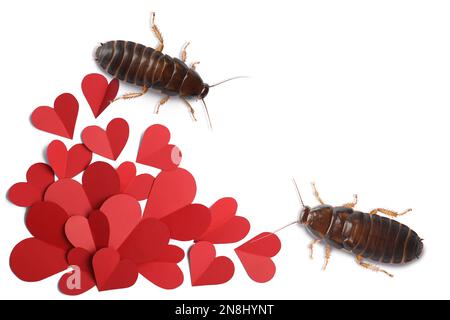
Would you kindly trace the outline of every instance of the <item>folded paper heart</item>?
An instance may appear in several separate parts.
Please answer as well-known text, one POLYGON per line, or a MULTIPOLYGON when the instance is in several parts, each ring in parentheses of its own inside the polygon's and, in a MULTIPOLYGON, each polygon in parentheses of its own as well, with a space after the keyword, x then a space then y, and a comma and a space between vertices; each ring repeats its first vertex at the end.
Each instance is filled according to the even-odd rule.
POLYGON ((58 287, 62 293, 73 296, 81 294, 87 291, 96 286, 94 273, 92 267, 92 254, 81 248, 75 248, 68 252, 67 261, 69 265, 73 270, 66 273, 61 277, 58 283, 58 287))
POLYGON ((155 178, 149 174, 136 175, 136 166, 131 162, 123 162, 116 170, 120 180, 120 192, 131 195, 139 201, 146 200, 148 197, 153 184, 155 178))
POLYGON ((31 121, 36 128, 43 131, 71 139, 73 138, 74 131, 79 108, 78 102, 74 96, 68 93, 64 93, 57 97, 54 103, 54 107, 42 106, 34 110, 31 117, 31 121))
POLYGON ((92 159, 92 154, 83 144, 79 144, 75 145, 68 151, 64 143, 58 140, 56 140, 49 144, 47 151, 47 158, 49 163, 52 167, 54 172, 60 179, 65 178, 72 178, 85 170, 90 163, 92 159))
POLYGON ((100 208, 104 201, 110 197, 119 193, 120 193, 120 179, 115 169, 110 165, 108 163, 99 161, 89 165, 83 174, 82 180, 82 184, 87 196, 90 201, 92 208, 100 208))
POLYGON ((109 84, 105 77, 100 74, 95 73, 85 76, 82 82, 82 90, 85 97, 96 119, 107 108, 117 95, 119 88, 119 83, 118 79, 113 79, 109 84))
POLYGON ((61 179, 50 185, 47 189, 44 196, 45 201, 47 201, 55 203, 65 210, 66 213, 70 216, 74 215, 87 216, 92 211, 92 207, 90 202, 82 185, 78 182, 74 180, 70 179, 61 179))

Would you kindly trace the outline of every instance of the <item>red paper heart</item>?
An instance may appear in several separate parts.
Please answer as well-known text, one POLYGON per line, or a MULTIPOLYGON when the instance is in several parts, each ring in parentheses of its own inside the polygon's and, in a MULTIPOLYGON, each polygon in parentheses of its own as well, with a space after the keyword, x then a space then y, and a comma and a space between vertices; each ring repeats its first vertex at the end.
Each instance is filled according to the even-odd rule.
POLYGON ((250 229, 250 224, 246 218, 238 216, 236 216, 237 208, 237 203, 235 199, 231 198, 222 198, 210 207, 211 215, 211 222, 206 232, 196 240, 199 241, 207 241, 218 244, 234 243, 243 239, 248 233, 250 229))
POLYGON ((74 96, 68 93, 65 93, 56 98, 53 108, 46 106, 39 107, 33 111, 31 118, 32 123, 37 129, 54 134, 71 139, 73 138, 73 135, 79 107, 78 102, 74 96))
POLYGON ((211 220, 211 215, 208 208, 199 204, 192 204, 178 210, 173 213, 166 216, 160 219, 169 227, 170 233, 170 237, 175 240, 184 241, 192 240, 197 238, 207 230, 211 220))
POLYGON ((64 209, 66 213, 70 216, 76 215, 87 216, 92 210, 91 205, 81 184, 74 180, 70 179, 61 179, 49 186, 46 191, 44 197, 45 201, 53 202, 57 204, 64 209))
POLYGON ((272 233, 264 232, 235 249, 235 251, 243 265, 250 278, 256 282, 263 283, 272 279, 276 271, 276 267, 271 258, 275 256, 281 249, 281 243, 278 237, 272 233))
POLYGON ((114 195, 118 194, 120 191, 120 182, 119 177, 115 169, 107 163, 103 162, 95 162, 88 167, 85 171, 82 178, 82 184, 87 196, 88 197, 93 208, 99 208, 105 200, 114 195))
POLYGON ((82 90, 85 97, 88 102, 95 117, 96 118, 109 106, 111 102, 116 96, 118 92, 119 88, 119 83, 118 79, 114 79, 108 84, 107 80, 102 74, 90 74, 85 77, 82 82, 82 90))
POLYGON ((104 213, 108 220, 109 224, 110 237, 109 242, 109 247, 116 249, 120 247, 125 240, 140 222, 142 217, 140 203, 135 199, 129 195, 121 194, 110 198, 104 202, 100 210, 104 213))
POLYGON ((151 189, 155 178, 148 174, 143 174, 136 176, 136 166, 131 162, 123 162, 117 169, 117 174, 119 175, 120 183, 120 191, 127 194, 131 195, 139 201, 148 199, 149 194, 151 189))
POLYGON ((51 165, 55 173, 60 179, 65 178, 72 178, 74 177, 86 169, 86 168, 90 163, 92 159, 92 154, 83 144, 79 144, 75 145, 68 151, 64 143, 58 140, 56 140, 49 144, 47 151, 47 156, 49 164, 51 165))
POLYGON ((91 254, 85 250, 81 248, 73 248, 67 256, 67 260, 69 265, 73 270, 63 275, 58 283, 58 286, 61 292, 67 295, 75 296, 86 292, 95 286, 95 281, 91 261, 91 254))
POLYGON ((33 165, 29 168, 26 176, 27 182, 23 182, 17 183, 10 188, 8 192, 8 197, 11 202, 18 206, 24 207, 28 207, 39 201, 43 200, 44 193, 48 186, 54 182, 54 174, 52 168, 45 164, 41 163, 38 163, 33 165))
POLYGON ((164 170, 172 170, 177 168, 181 162, 182 154, 178 147, 168 144, 170 140, 170 133, 168 129, 161 125, 153 125, 146 130, 142 139, 136 162, 164 170))
POLYGON ((121 153, 127 142, 129 134, 129 128, 128 124, 124 119, 116 118, 111 121, 108 125, 106 131, 97 126, 91 126, 84 129, 82 133, 82 139, 87 148, 93 152, 104 157, 115 161, 121 153))
POLYGON ((196 184, 192 175, 188 171, 178 168, 172 171, 163 171, 156 177, 144 211, 144 217, 151 217, 159 219, 164 217, 192 203, 195 197, 196 191, 196 184))
POLYGON ((100 291, 111 290, 131 287, 136 282, 138 275, 137 269, 135 264, 129 260, 122 260, 118 252, 110 248, 106 248, 97 252, 94 256, 92 262, 97 285, 100 291))
POLYGON ((191 278, 191 282, 193 286, 213 285, 222 284, 230 280, 234 273, 234 263, 228 258, 223 256, 217 257, 214 245, 208 242, 198 242, 189 250, 189 258, 191 278))

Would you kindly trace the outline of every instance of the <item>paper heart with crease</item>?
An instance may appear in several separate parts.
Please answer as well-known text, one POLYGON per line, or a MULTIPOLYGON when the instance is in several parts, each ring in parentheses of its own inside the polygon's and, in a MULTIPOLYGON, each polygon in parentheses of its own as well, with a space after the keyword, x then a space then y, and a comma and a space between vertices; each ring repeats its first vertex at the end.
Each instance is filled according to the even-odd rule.
POLYGON ((120 180, 116 170, 112 166, 105 162, 95 162, 87 167, 83 174, 82 183, 84 189, 92 207, 96 209, 102 205, 104 201, 112 196, 120 193, 120 180))
POLYGON ((119 88, 119 81, 115 77, 109 84, 107 79, 101 74, 93 73, 85 76, 82 82, 82 90, 85 97, 96 119, 107 108, 117 95, 119 88))
POLYGON ((73 270, 66 273, 61 277, 58 283, 58 287, 62 293, 73 296, 81 294, 88 291, 96 285, 91 261, 92 255, 84 249, 80 248, 75 248, 68 252, 67 261, 69 265, 73 270))
POLYGON ((61 179, 50 185, 47 189, 44 196, 45 201, 47 201, 55 203, 65 210, 65 211, 69 216, 78 215, 83 216, 87 216, 92 211, 92 207, 83 187, 80 183, 74 180, 70 179, 61 179))
POLYGON ((127 142, 129 134, 129 127, 127 122, 121 118, 116 118, 110 122, 105 130, 97 126, 91 126, 84 129, 82 133, 82 139, 87 148, 93 152, 104 157, 115 161, 121 153, 127 142))
POLYGON ((85 170, 90 163, 92 159, 92 154, 83 144, 79 144, 75 145, 68 151, 64 143, 58 140, 54 140, 54 141, 50 143, 47 149, 47 157, 48 161, 56 175, 61 179, 64 178, 72 178, 85 170))
POLYGON ((211 217, 211 222, 206 232, 196 239, 196 241, 207 241, 213 243, 220 244, 235 243, 246 237, 250 229, 250 224, 246 218, 238 216, 236 216, 237 208, 237 203, 235 199, 231 198, 224 198, 219 200, 210 207, 211 217))
POLYGON ((226 283, 233 277, 234 271, 234 264, 229 258, 224 256, 216 257, 216 252, 213 244, 206 242, 199 242, 192 246, 189 252, 189 259, 191 278, 191 282, 193 286, 216 285, 226 283))
POLYGON ((111 248, 103 248, 94 255, 92 262, 97 286, 100 291, 113 290, 131 287, 136 281, 138 277, 138 273, 136 265, 131 260, 122 259, 118 252, 111 248))
POLYGON ((256 282, 263 283, 272 279, 276 271, 276 267, 271 258, 278 254, 281 248, 281 243, 278 237, 274 233, 264 232, 235 249, 236 253, 244 267, 250 278, 256 282))
POLYGON ((54 181, 54 173, 51 167, 43 163, 38 163, 31 166, 28 170, 26 176, 27 182, 22 182, 14 184, 8 191, 8 199, 17 206, 28 207, 39 201, 43 200, 44 194, 49 185, 51 185, 54 181))
POLYGON ((148 197, 153 184, 155 178, 149 174, 136 175, 136 166, 131 162, 123 162, 116 170, 120 180, 120 192, 131 195, 139 201, 146 200, 148 197))
POLYGON ((170 137, 170 133, 168 129, 161 125, 153 125, 146 130, 142 139, 136 161, 138 163, 150 166, 164 170, 172 170, 177 168, 181 162, 182 154, 178 147, 173 145, 169 145, 170 137))
POLYGON ((72 139, 78 114, 79 105, 77 100, 72 94, 64 93, 57 97, 54 103, 54 108, 46 106, 41 106, 34 110, 31 117, 31 121, 36 128, 43 131, 67 138, 72 139))

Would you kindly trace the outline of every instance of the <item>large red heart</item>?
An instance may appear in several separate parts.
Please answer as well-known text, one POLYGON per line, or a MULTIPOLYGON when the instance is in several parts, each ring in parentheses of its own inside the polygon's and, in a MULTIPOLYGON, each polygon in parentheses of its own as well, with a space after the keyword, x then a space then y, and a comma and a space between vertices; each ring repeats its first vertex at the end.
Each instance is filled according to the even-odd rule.
POLYGON ((118 92, 119 88, 119 83, 118 79, 114 79, 108 84, 107 79, 103 75, 94 73, 86 76, 85 77, 82 82, 82 90, 85 97, 88 102, 95 117, 96 118, 109 106, 111 102, 116 96, 118 92))
POLYGON ((43 106, 39 107, 33 111, 31 118, 32 123, 37 129, 54 134, 71 139, 73 138, 73 135, 79 107, 78 102, 72 94, 65 93, 56 98, 54 104, 54 108, 43 106))
POLYGON ((65 178, 72 178, 74 177, 86 169, 86 168, 90 163, 92 159, 92 154, 83 144, 79 144, 75 145, 68 151, 64 143, 58 140, 55 140, 48 145, 47 152, 47 156, 49 164, 51 165, 55 173, 60 179, 65 178))
POLYGON ((27 182, 22 182, 14 184, 8 191, 8 197, 11 202, 18 206, 28 207, 39 201, 43 200, 44 193, 50 184, 51 185, 54 181, 54 173, 51 167, 43 163, 38 163, 31 166, 28 170, 26 176, 27 182))
POLYGON ((68 252, 67 259, 69 265, 73 270, 63 275, 58 283, 58 287, 62 293, 73 296, 81 294, 88 291, 96 285, 93 272, 91 260, 91 254, 85 250, 81 248, 75 248, 68 252))
POLYGON ((275 256, 281 249, 281 243, 278 237, 272 233, 264 232, 235 249, 235 251, 243 265, 250 278, 257 282, 262 283, 266 282, 272 279, 276 271, 276 267, 271 258, 275 256))
POLYGON ((234 273, 234 263, 228 258, 223 256, 217 257, 214 245, 208 242, 198 242, 189 250, 189 258, 191 278, 191 282, 193 286, 213 285, 222 284, 230 280, 234 273))
POLYGON ((147 201, 146 207, 144 211, 144 217, 151 217, 159 219, 168 215, 191 204, 195 197, 196 191, 196 184, 192 175, 188 171, 178 168, 172 171, 163 171, 156 177, 151 191, 147 201))
POLYGON ((92 259, 92 263, 97 285, 100 291, 111 290, 131 287, 136 282, 138 275, 136 266, 131 260, 122 260, 118 252, 111 248, 106 248, 97 252, 92 259))
POLYGON ((96 162, 88 166, 88 167, 83 174, 82 181, 83 187, 89 200, 93 208, 99 208, 105 200, 114 195, 120 193, 120 179, 115 169, 107 163, 103 162, 96 162))
POLYGON ((117 174, 119 175, 120 183, 120 192, 131 195, 139 201, 148 199, 149 194, 151 189, 155 178, 149 174, 136 175, 136 166, 131 162, 123 162, 117 169, 117 174))
POLYGON ((84 189, 80 183, 74 180, 70 179, 61 179, 49 186, 46 191, 44 197, 45 201, 53 202, 57 204, 64 209, 69 216, 76 215, 86 216, 93 210, 84 189))
POLYGON ((197 239, 197 241, 207 241, 218 244, 234 243, 243 239, 248 233, 250 229, 250 224, 246 218, 238 216, 236 216, 237 208, 237 203, 235 199, 231 198, 224 198, 219 200, 210 207, 211 215, 211 222, 206 232, 197 239))
POLYGON ((82 133, 82 139, 87 148, 93 152, 104 157, 115 161, 121 153, 127 142, 129 134, 129 127, 127 122, 121 118, 115 118, 108 125, 106 131, 97 126, 91 126, 84 129, 82 133))
POLYGON ((170 133, 168 129, 161 125, 153 125, 146 130, 142 139, 138 154, 136 161, 139 163, 164 170, 172 170, 178 167, 181 161, 182 155, 178 147, 168 144, 170 140, 170 133))

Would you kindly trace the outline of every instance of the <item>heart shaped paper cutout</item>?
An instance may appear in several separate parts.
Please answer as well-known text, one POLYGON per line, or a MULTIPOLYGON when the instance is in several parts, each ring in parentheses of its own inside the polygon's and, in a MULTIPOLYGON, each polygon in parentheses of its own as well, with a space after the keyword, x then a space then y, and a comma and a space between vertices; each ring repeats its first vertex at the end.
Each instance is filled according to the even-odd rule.
POLYGON ((81 184, 74 180, 70 179, 61 179, 49 186, 46 191, 44 197, 45 201, 52 202, 57 204, 64 209, 66 213, 70 216, 76 215, 87 216, 92 210, 92 208, 88 198, 81 184))
POLYGON ((82 133, 82 139, 87 148, 93 152, 104 157, 115 161, 121 153, 127 142, 129 134, 129 127, 127 122, 121 118, 115 118, 108 125, 106 131, 97 126, 91 126, 84 129, 82 133))
POLYGON ((192 175, 188 171, 178 168, 172 171, 163 171, 156 177, 151 191, 147 201, 146 207, 144 211, 144 218, 151 217, 159 219, 164 217, 192 203, 195 197, 196 191, 196 184, 192 175))
POLYGON ((85 170, 90 163, 92 159, 92 154, 83 144, 79 144, 75 145, 68 151, 64 143, 58 140, 56 140, 49 144, 47 151, 47 156, 49 164, 51 165, 55 173, 60 179, 65 178, 72 178, 85 170))
POLYGON ((119 177, 116 171, 112 166, 105 162, 96 162, 88 166, 83 175, 82 180, 83 187, 91 204, 92 208, 99 208, 103 203, 108 198, 119 193, 120 191, 120 182, 119 177))
POLYGON ((272 233, 264 232, 235 249, 236 253, 244 267, 250 278, 256 282, 263 283, 272 279, 276 271, 276 267, 271 258, 275 256, 281 249, 281 243, 278 237, 272 233))
POLYGON ((14 184, 8 191, 8 197, 11 202, 18 206, 24 207, 28 207, 39 201, 43 200, 43 198, 45 191, 54 181, 54 175, 53 171, 51 167, 43 163, 38 163, 33 165, 28 169, 26 177, 27 177, 27 182, 22 182, 14 184))
POLYGON ((138 163, 150 166, 164 170, 172 170, 177 168, 181 162, 182 154, 178 147, 169 144, 170 138, 170 133, 168 129, 161 125, 153 125, 146 130, 142 139, 138 154, 136 161, 138 163))
POLYGON ((235 243, 245 238, 250 230, 250 224, 246 218, 238 216, 236 216, 237 208, 237 203, 235 199, 231 198, 224 198, 219 200, 210 207, 211 215, 211 222, 206 232, 196 240, 201 241, 207 241, 213 243, 220 244, 235 243))
POLYGON ((161 262, 152 262, 150 263, 142 264, 138 266, 138 272, 142 275, 148 280, 159 287, 165 289, 174 289, 178 287, 183 283, 184 279, 184 275, 182 271, 179 266, 175 263, 161 262))
POLYGON ((74 248, 69 252, 67 256, 67 260, 69 265, 73 270, 63 275, 58 283, 58 287, 62 293, 73 296, 81 294, 88 291, 96 285, 93 273, 92 265, 91 260, 91 254, 85 250, 80 248, 74 248))
POLYGON ((93 267, 97 285, 100 291, 119 289, 131 287, 136 282, 138 275, 137 269, 135 264, 129 260, 122 260, 118 252, 111 248, 106 248, 97 252, 94 256, 92 260, 93 267))
POLYGON ((234 273, 234 263, 228 258, 223 256, 217 257, 214 245, 208 242, 198 242, 189 250, 189 260, 192 286, 216 285, 228 282, 232 277, 234 273))
POLYGON ((96 118, 107 108, 117 95, 119 88, 119 83, 118 79, 114 79, 109 83, 103 75, 94 73, 86 76, 85 77, 82 82, 82 90, 85 97, 88 102, 95 117, 96 118))
POLYGON ((155 178, 151 175, 147 174, 136 175, 136 166, 131 162, 123 162, 117 169, 117 174, 119 175, 120 183, 120 192, 131 195, 139 201, 146 200, 148 197, 153 184, 155 178))
POLYGON ((71 139, 73 138, 74 131, 79 107, 78 102, 72 94, 65 93, 56 98, 54 104, 54 108, 43 106, 39 107, 33 111, 31 118, 32 123, 37 129, 71 139))
POLYGON ((67 238, 74 247, 83 249, 87 252, 92 253, 108 246, 109 236, 109 224, 106 216, 100 211, 93 211, 88 218, 80 216, 73 216, 69 218, 65 224, 65 233, 67 238))

